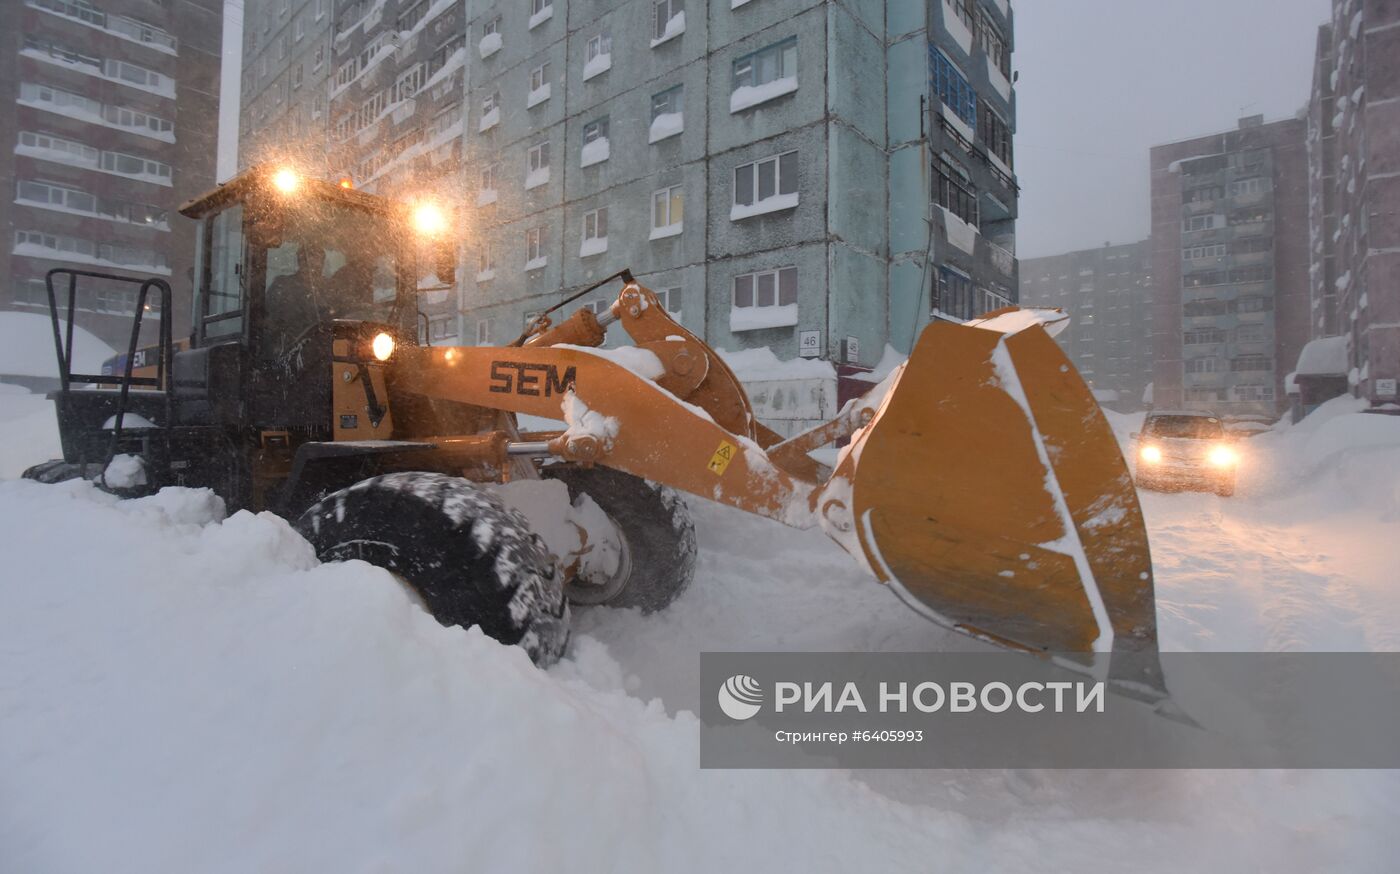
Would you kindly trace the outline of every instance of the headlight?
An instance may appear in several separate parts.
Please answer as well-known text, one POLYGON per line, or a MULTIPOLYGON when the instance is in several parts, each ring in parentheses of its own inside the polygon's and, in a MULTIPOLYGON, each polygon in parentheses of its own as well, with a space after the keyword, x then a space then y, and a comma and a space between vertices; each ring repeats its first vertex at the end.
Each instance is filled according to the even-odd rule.
POLYGON ((395 342, 392 336, 385 332, 380 332, 373 339, 371 345, 371 350, 375 358, 380 361, 387 361, 393 354, 395 347, 395 342))
POLYGON ((293 194, 300 186, 300 178, 296 171, 287 167, 276 170, 272 177, 273 184, 282 194, 293 194))
POLYGON ((1238 456, 1235 450, 1227 446, 1217 445, 1210 449, 1208 455, 1208 461, 1213 465, 1217 467, 1229 467, 1235 465, 1238 460, 1238 456))
POLYGON ((442 208, 433 202, 425 202, 420 204, 414 209, 412 217, 415 230, 421 235, 427 237, 437 236, 445 232, 448 224, 446 215, 442 208))
POLYGON ((1152 464, 1160 462, 1162 458, 1162 454, 1159 448, 1152 445, 1141 447, 1140 454, 1140 458, 1145 462, 1152 464))

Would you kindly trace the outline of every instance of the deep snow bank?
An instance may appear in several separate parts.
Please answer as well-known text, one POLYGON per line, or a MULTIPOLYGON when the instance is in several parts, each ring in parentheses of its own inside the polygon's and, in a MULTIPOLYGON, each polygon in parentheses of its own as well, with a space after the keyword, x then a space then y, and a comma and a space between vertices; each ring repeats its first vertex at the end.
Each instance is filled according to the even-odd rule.
MULTIPOLYGON (((842 772, 700 772, 696 720, 628 694, 630 674, 593 635, 580 635, 571 658, 549 673, 535 670, 519 650, 497 645, 474 630, 444 629, 424 614, 386 573, 359 562, 318 566, 305 543, 275 516, 240 513, 221 521, 221 504, 204 491, 168 490, 151 499, 119 503, 83 484, 0 483, 0 537, 12 570, 0 584, 0 774, 0 869, 20 871, 603 870, 924 870, 934 858, 953 870, 1123 870, 1236 869, 1262 859, 1277 870, 1309 870, 1323 864, 1379 869, 1375 831, 1396 812, 1391 788, 1378 775, 1078 774, 979 772, 868 775, 866 784, 842 772)), ((703 623, 695 603, 677 609, 703 623)))

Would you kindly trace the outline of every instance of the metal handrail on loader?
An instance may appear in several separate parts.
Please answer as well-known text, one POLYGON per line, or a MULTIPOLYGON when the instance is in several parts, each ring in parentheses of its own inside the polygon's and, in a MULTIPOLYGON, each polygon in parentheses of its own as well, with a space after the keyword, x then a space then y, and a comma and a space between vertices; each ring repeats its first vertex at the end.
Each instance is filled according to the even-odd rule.
POLYGON ((103 465, 104 472, 114 458, 120 444, 130 388, 133 384, 164 389, 165 426, 162 430, 168 458, 174 399, 172 372, 173 342, 171 321, 172 293, 169 283, 154 276, 143 280, 109 273, 68 268, 53 268, 46 273, 45 280, 60 377, 61 392, 68 393, 74 379, 84 383, 119 386, 119 395, 108 453, 103 465), (72 374, 73 338, 77 283, 80 276, 129 284, 139 284, 131 333, 122 375, 72 374), (133 377, 133 369, 149 292, 152 287, 160 291, 160 316, 159 359, 156 377, 133 377), (59 309, 54 280, 57 275, 67 275, 66 339, 60 324, 59 309))

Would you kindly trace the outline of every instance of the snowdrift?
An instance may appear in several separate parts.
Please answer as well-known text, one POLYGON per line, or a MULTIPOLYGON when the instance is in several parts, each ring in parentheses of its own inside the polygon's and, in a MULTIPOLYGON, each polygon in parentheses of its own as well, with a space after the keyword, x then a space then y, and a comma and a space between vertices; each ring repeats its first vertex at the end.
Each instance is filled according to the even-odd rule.
MULTIPOLYGON (((58 378, 58 366, 53 337, 51 320, 47 314, 12 312, 0 312, 0 379, 7 375, 58 378)), ((72 366, 74 372, 94 374, 100 373, 103 362, 115 354, 113 349, 89 331, 75 325, 73 329, 73 347, 72 366)), ((60 322, 60 328, 66 335, 67 322, 60 322)))
MULTIPOLYGON (((702 649, 921 649, 947 646, 948 636, 903 608, 820 537, 708 505, 696 506, 701 551, 696 582, 670 610, 649 618, 632 611, 579 610, 570 657, 546 673, 473 629, 441 628, 386 572, 359 562, 322 565, 284 521, 267 514, 225 514, 220 500, 202 490, 168 489, 151 498, 121 503, 84 483, 0 482, 0 648, 0 871, 504 871, 925 870, 1046 871, 1312 870, 1386 871, 1394 861, 1389 836, 1400 809, 1396 776, 1377 772, 703 772, 698 769, 696 658, 702 649)), ((1274 606, 1250 611, 1218 558, 1259 546, 1222 523, 1215 496, 1172 495, 1148 497, 1169 643, 1298 630, 1274 606)), ((0 461, 9 472, 51 456, 54 445, 16 436, 49 405, 36 395, 0 394, 0 461)), ((1259 597, 1343 612, 1304 575, 1289 581, 1266 564, 1259 597)), ((1361 440, 1352 424, 1313 429, 1315 439, 1361 440)), ((1269 437, 1290 446, 1309 430, 1269 437)), ((1351 569, 1332 563, 1334 588, 1351 569)))

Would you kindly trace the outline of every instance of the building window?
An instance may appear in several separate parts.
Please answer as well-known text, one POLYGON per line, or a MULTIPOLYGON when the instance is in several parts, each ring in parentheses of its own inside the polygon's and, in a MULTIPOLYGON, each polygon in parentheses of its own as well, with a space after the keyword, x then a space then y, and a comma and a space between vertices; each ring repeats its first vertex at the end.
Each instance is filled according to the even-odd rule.
POLYGON ((583 80, 586 81, 610 69, 611 65, 611 41, 610 34, 605 31, 590 38, 586 45, 586 58, 583 70, 583 80))
POLYGON ((527 250, 526 254, 527 262, 524 268, 528 271, 543 268, 547 263, 547 255, 545 250, 547 243, 547 228, 543 226, 527 229, 526 238, 527 250))
POLYGON ((329 0, 316 0, 315 5, 315 18, 318 20, 324 18, 327 13, 327 9, 329 0))
POLYGON ((973 314, 974 289, 970 277, 945 265, 940 265, 938 269, 938 294, 935 306, 935 313, 963 320, 970 319, 973 314))
POLYGON ((1273 362, 1271 358, 1261 355, 1247 355, 1231 359, 1231 372, 1260 372, 1273 370, 1273 362))
POLYGON ((498 91, 484 96, 482 101, 481 112, 478 127, 478 132, 484 132, 494 127, 499 123, 500 115, 500 96, 498 91))
POLYGON ((1215 185, 1192 188, 1183 195, 1183 201, 1186 203, 1201 203, 1213 201, 1224 197, 1224 190, 1222 186, 1215 185))
POLYGON ((460 35, 451 38, 440 45, 429 59, 428 64, 428 74, 429 78, 445 67, 450 59, 465 47, 465 35, 460 35))
POLYGON ((684 127, 683 118, 684 85, 677 85, 652 96, 651 123, 649 133, 649 142, 654 143, 682 132, 684 127))
POLYGON ((171 170, 170 166, 161 162, 146 159, 128 154, 115 152, 102 152, 101 165, 103 169, 122 175, 155 177, 167 180, 171 178, 171 170))
POLYGON ((290 86, 293 89, 299 89, 303 83, 304 73, 303 65, 299 62, 292 65, 291 69, 290 86))
POLYGON ((671 287, 663 289, 655 290, 655 294, 665 310, 674 320, 679 321, 682 315, 682 287, 671 287))
POLYGON ((1224 342, 1225 334, 1222 330, 1214 328, 1191 331, 1186 331, 1183 335, 1183 345, 1204 345, 1224 342))
POLYGON ((550 95, 550 83, 548 79, 549 71, 549 64, 545 63, 531 70, 529 76, 529 91, 527 97, 527 108, 533 107, 549 99, 550 95))
POLYGON ((600 207, 584 213, 583 217, 582 240, 580 250, 580 257, 588 257, 606 252, 608 247, 608 207, 600 207))
POLYGON ((552 0, 531 0, 531 14, 528 27, 532 28, 552 16, 552 0))
POLYGON ((151 90, 166 92, 173 91, 173 84, 170 78, 158 72, 123 61, 109 59, 104 62, 104 72, 107 77, 115 78, 127 83, 151 90))
POLYGON ((483 37, 497 35, 499 32, 501 18, 499 15, 483 24, 483 37))
POLYGON ((414 65, 397 77, 394 87, 393 100, 397 102, 409 99, 418 93, 426 79, 425 64, 420 63, 414 65))
POLYGON ((75 160, 79 163, 96 166, 99 162, 100 150, 76 141, 23 130, 20 134, 20 145, 25 148, 44 151, 59 156, 51 159, 71 163, 75 160))
POLYGON ((734 172, 733 199, 731 210, 731 221, 778 210, 792 208, 798 205, 798 187, 797 154, 795 150, 736 167, 734 172))
POLYGON ((1269 190, 1269 180, 1262 177, 1254 177, 1230 182, 1230 194, 1234 196, 1258 194, 1269 190))
POLYGON ((17 200, 38 204, 55 205, 77 212, 96 213, 97 200, 95 196, 79 190, 56 185, 25 180, 21 180, 17 187, 17 200))
POLYGON ((1185 362, 1185 373, 1213 373, 1217 371, 1217 367, 1218 359, 1214 357, 1201 357, 1197 358, 1189 359, 1185 362))
POLYGON ((931 45, 929 49, 930 55, 930 72, 932 92, 968 126, 975 129, 977 124, 977 94, 961 71, 938 49, 931 45))
POLYGON ((978 117, 979 137, 989 152, 997 157, 1007 169, 1012 167, 1012 136, 1008 126, 996 113, 984 106, 978 117))
POLYGON ((797 71, 797 37, 792 37, 735 60, 733 66, 732 86, 730 104, 731 113, 740 111, 794 91, 798 88, 797 71))
POLYGON ((949 166, 940 161, 936 169, 934 198, 937 203, 968 224, 974 225, 978 224, 978 205, 976 193, 967 179, 949 166))
POLYGON ((682 186, 676 185, 654 191, 652 197, 652 219, 650 239, 654 240, 660 238, 674 236, 681 233, 683 228, 683 203, 684 199, 682 186))
POLYGON ((305 36, 305 19, 299 15, 295 20, 294 25, 294 41, 300 42, 305 36))
POLYGON ((1187 317, 1197 317, 1223 315, 1229 311, 1229 305, 1227 301, 1215 299, 1203 299, 1195 301, 1188 301, 1183 306, 1183 314, 1187 317))
POLYGON ((654 47, 678 35, 684 31, 685 24, 684 11, 684 0, 657 0, 652 4, 653 14, 653 33, 652 46, 654 47))
POLYGON ((449 315, 437 315, 429 318, 429 341, 430 345, 436 342, 458 337, 457 317, 449 315))
POLYGON ((1000 71, 1005 78, 1010 79, 1010 53, 1007 48, 1005 39, 996 24, 991 20, 990 15, 986 10, 981 10, 978 18, 976 30, 976 40, 983 48, 988 56, 990 62, 1000 71))
POLYGON ((974 30, 975 24, 974 15, 972 9, 972 4, 973 0, 945 0, 948 11, 953 15, 970 31, 974 30))
POLYGON ((1186 232, 1214 229, 1222 226, 1220 219, 1222 217, 1212 214, 1207 215, 1193 216, 1186 217, 1183 221, 1182 231, 1186 232))
POLYGON ((1225 255, 1225 244, 1212 244, 1214 245, 1203 246, 1185 247, 1183 250, 1183 260, 1198 260, 1221 257, 1225 255))
POLYGON ((476 326, 475 333, 477 346, 489 346, 492 330, 492 319, 481 319, 476 322, 476 326))
POLYGON ((797 324, 798 275, 796 266, 741 274, 734 277, 730 325, 731 332, 793 326, 797 324))
POLYGON ((545 141, 529 148, 527 154, 527 175, 525 185, 526 190, 545 184, 549 179, 549 142, 545 141))
POLYGON ((398 16, 397 23, 397 31, 413 31, 415 25, 419 23, 424 17, 428 8, 428 0, 420 0, 398 16))
POLYGON ((584 125, 582 135, 583 143, 581 157, 581 166, 586 167, 608 159, 610 151, 608 136, 609 126, 607 116, 584 125))
POLYGON ((1265 297, 1256 295, 1239 297, 1235 303, 1234 311, 1239 313, 1260 312, 1268 311, 1272 309, 1272 299, 1265 297))
POLYGON ((494 253, 491 244, 483 240, 478 253, 478 270, 476 278, 476 282, 484 282, 494 277, 495 263, 494 253))

